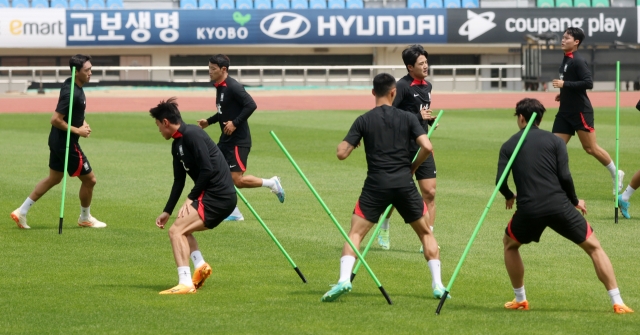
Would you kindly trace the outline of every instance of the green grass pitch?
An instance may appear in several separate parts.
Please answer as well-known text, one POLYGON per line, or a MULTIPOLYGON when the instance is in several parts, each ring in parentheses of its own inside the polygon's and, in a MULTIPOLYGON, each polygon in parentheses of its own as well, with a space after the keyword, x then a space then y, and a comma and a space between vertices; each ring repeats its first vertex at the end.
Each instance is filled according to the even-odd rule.
MULTIPOLYGON (((413 231, 395 213, 392 219, 390 252, 374 246, 366 259, 395 303, 389 307, 365 270, 360 270, 352 291, 334 303, 320 303, 320 297, 337 281, 342 237, 268 133, 274 130, 346 231, 367 170, 363 149, 357 149, 347 161, 337 161, 335 149, 359 112, 256 112, 250 120, 253 142, 247 173, 261 177, 280 176, 288 198, 283 205, 265 188, 242 191, 309 280, 305 285, 243 203, 239 205, 247 221, 221 224, 216 230, 196 233, 202 252, 215 271, 202 289, 190 296, 161 296, 157 293, 178 283, 167 231, 156 228, 153 222, 165 205, 172 183, 170 142, 163 140, 148 113, 91 114, 86 117, 93 130, 91 137, 80 141, 98 177, 91 214, 109 224, 105 230, 78 228, 76 222, 79 212, 78 179, 68 179, 64 233, 57 233, 61 186, 54 188, 29 211, 30 231, 18 230, 8 214, 22 203, 38 181, 48 173, 49 114, 0 114, 0 214, 1 282, 4 288, 0 298, 0 333, 119 334, 223 333, 246 334, 373 334, 455 333, 460 334, 635 334, 640 328, 639 315, 614 315, 604 286, 598 281, 589 259, 581 249, 548 230, 540 243, 522 248, 527 295, 533 310, 527 312, 505 311, 501 305, 514 297, 503 263, 501 240, 505 226, 513 212, 505 210, 502 197, 498 195, 471 250, 440 316, 433 315, 438 301, 431 297, 430 275, 413 231)), ((512 110, 447 110, 432 138, 438 169, 437 216, 435 234, 442 249, 443 280, 446 285, 493 190, 500 145, 518 130, 512 110)), ((631 219, 614 226, 610 174, 593 158, 586 154, 575 137, 569 144, 570 165, 579 197, 587 200, 588 218, 612 261, 625 303, 640 312, 640 243, 640 195, 632 198, 631 219)), ((640 113, 623 108, 619 165, 626 171, 625 185, 640 166, 640 113)), ((599 144, 613 156, 615 152, 615 113, 611 108, 596 111, 596 126, 599 144)), ((556 110, 550 110, 540 128, 550 130, 556 110)), ((209 113, 184 113, 185 122, 192 123, 209 113)), ((220 134, 217 125, 206 130, 216 140, 220 134)))

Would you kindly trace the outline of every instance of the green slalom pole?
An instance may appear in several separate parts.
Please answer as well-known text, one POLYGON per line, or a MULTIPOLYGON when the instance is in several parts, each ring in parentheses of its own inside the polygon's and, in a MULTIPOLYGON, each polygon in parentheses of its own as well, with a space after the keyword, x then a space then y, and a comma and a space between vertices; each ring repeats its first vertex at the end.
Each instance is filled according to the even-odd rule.
MULTIPOLYGON (((616 149, 615 164, 616 168, 619 168, 619 130, 620 108, 620 61, 617 61, 616 64, 616 149)), ((618 223, 619 201, 618 202, 619 187, 618 189, 619 181, 619 175, 616 170, 616 182, 614 187, 615 191, 615 204, 614 213, 615 211, 614 219, 616 224, 618 223)))
MULTIPOLYGON (((381 225, 385 218, 386 218, 393 207, 392 205, 389 205, 384 212, 380 218, 377 226, 371 236, 369 241, 366 246, 365 250, 362 252, 362 256, 366 257, 367 254, 375 239, 378 235, 381 228, 381 225)), ((353 282, 361 264, 360 258, 355 266, 351 275, 351 281, 353 282)), ((435 120, 433 124, 437 126, 438 123, 443 114, 443 110, 440 111, 435 120)), ((432 126, 429 130, 427 136, 430 138, 432 134, 436 127, 432 126)), ((418 151, 411 162, 415 161, 419 153, 420 149, 418 151)))
POLYGON ((59 223, 59 234, 62 234, 63 221, 64 215, 64 206, 65 202, 66 186, 68 163, 69 152, 70 142, 70 138, 72 123, 72 111, 74 98, 75 84, 75 79, 76 69, 74 66, 72 69, 70 98, 68 115, 67 122, 68 126, 66 140, 65 158, 64 167, 62 187, 62 192, 60 212, 59 223))
POLYGON ((352 249, 356 254, 358 258, 363 260, 363 264, 370 275, 389 304, 391 305, 392 301, 384 288, 362 256, 359 251, 354 245, 329 209, 299 167, 273 131, 271 131, 270 134, 301 177, 333 222, 352 249))
POLYGON ((234 186, 237 194, 252 213, 265 230, 289 262, 298 275, 302 280, 305 284, 307 281, 305 277, 283 247, 282 246, 254 209, 249 203, 239 190, 238 188, 234 186))
POLYGON ((445 291, 441 298, 436 310, 436 315, 439 315, 444 303, 459 272, 472 244, 476 237, 489 210, 498 192, 500 187, 505 180, 518 153, 527 135, 537 116, 537 112, 534 112, 531 117, 508 162, 490 198, 465 249, 457 265, 445 291))

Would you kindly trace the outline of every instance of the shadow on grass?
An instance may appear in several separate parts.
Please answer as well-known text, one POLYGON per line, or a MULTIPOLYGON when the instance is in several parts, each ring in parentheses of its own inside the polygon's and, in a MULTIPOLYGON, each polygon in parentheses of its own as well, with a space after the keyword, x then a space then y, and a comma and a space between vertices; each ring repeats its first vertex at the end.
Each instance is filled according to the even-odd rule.
POLYGON ((163 285, 143 285, 135 284, 137 285, 117 284, 105 284, 101 285, 94 285, 98 287, 115 288, 131 288, 154 292, 158 293, 161 291, 166 290, 172 287, 171 284, 163 285))

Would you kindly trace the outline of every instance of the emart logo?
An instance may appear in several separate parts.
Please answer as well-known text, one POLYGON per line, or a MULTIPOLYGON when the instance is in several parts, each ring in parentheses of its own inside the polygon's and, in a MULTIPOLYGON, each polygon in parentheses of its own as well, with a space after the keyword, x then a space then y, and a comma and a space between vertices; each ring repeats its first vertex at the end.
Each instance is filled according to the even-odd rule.
POLYGON ((45 36, 58 35, 63 36, 64 32, 64 24, 61 20, 50 22, 37 22, 23 21, 19 19, 16 19, 9 21, 9 34, 16 36, 37 36, 41 35, 45 36))
POLYGON ((486 12, 478 14, 475 13, 470 10, 467 10, 467 20, 459 29, 458 33, 462 36, 468 36, 468 41, 471 41, 482 35, 492 29, 496 27, 496 25, 493 21, 495 18, 495 12, 486 12))

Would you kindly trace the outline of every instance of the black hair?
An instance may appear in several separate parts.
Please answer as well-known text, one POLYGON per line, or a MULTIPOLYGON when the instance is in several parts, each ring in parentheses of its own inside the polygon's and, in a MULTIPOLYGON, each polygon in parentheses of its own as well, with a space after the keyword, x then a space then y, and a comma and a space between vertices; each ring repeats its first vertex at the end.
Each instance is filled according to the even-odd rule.
POLYGON ((230 62, 229 57, 225 55, 221 54, 216 55, 209 58, 209 63, 217 65, 220 68, 226 67, 228 72, 230 64, 230 62))
POLYGON ((539 125, 546 110, 545 108, 539 100, 530 98, 525 98, 517 102, 514 116, 523 115, 526 121, 529 122, 530 119, 534 112, 538 113, 537 114, 535 122, 536 125, 539 125))
POLYGON ((396 82, 395 78, 391 75, 386 73, 380 73, 374 77, 373 82, 373 90, 376 97, 383 97, 387 95, 395 86, 396 82))
POLYGON ((403 50, 402 54, 402 58, 404 63, 408 70, 408 65, 414 66, 419 56, 424 55, 428 59, 428 52, 420 45, 415 44, 410 46, 403 50))
POLYGON ((160 121, 166 119, 172 124, 180 124, 182 120, 180 112, 178 109, 178 105, 176 101, 177 97, 172 97, 165 101, 161 101, 157 106, 150 109, 150 116, 160 121))
POLYGON ((584 32, 581 28, 575 27, 570 27, 566 29, 564 33, 565 33, 573 37, 574 39, 579 41, 578 46, 579 47, 584 40, 585 36, 584 32))
POLYGON ((69 61, 70 70, 72 70, 75 66, 76 70, 76 71, 80 71, 83 67, 86 62, 91 60, 91 56, 81 54, 77 54, 77 55, 71 57, 69 61))

